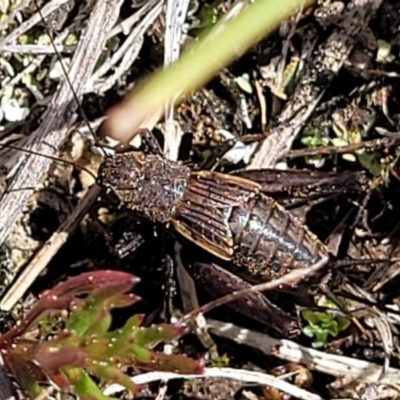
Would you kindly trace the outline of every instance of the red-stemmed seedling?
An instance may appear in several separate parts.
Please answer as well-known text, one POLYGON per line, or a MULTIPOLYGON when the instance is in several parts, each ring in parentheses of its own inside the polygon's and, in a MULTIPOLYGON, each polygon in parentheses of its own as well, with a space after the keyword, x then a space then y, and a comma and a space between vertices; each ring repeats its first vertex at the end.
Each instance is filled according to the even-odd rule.
POLYGON ((7 371, 15 377, 21 387, 32 400, 43 393, 42 384, 51 382, 64 391, 72 391, 82 400, 105 400, 110 398, 104 395, 90 376, 95 376, 101 380, 120 384, 135 394, 139 389, 123 371, 126 366, 146 369, 185 373, 201 373, 203 368, 200 362, 179 354, 166 354, 152 350, 160 342, 178 338, 187 331, 183 325, 162 324, 149 327, 142 327, 144 315, 134 315, 128 319, 124 326, 110 331, 112 320, 111 310, 115 308, 127 307, 137 302, 139 298, 130 292, 139 279, 129 273, 109 270, 100 270, 81 274, 57 285, 43 294, 23 320, 9 331, 0 337, 0 349, 7 371), (65 327, 61 332, 47 338, 29 339, 24 336, 32 328, 38 325, 54 312, 59 312, 65 327))

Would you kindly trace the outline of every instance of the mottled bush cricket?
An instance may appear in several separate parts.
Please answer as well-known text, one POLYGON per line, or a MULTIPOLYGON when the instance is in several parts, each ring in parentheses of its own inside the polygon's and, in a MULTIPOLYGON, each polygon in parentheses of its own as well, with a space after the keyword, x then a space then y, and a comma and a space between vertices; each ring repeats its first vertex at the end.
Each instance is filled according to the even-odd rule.
MULTIPOLYGON (((303 269, 328 258, 328 251, 315 235, 299 222, 272 197, 289 196, 299 197, 319 192, 331 192, 333 187, 345 190, 361 190, 360 176, 356 174, 343 175, 338 173, 310 173, 303 171, 284 171, 270 170, 240 171, 233 174, 225 174, 207 171, 194 171, 188 167, 163 158, 157 144, 149 133, 144 131, 141 137, 149 152, 133 151, 118 154, 113 158, 106 158, 100 168, 98 183, 113 190, 126 207, 139 213, 155 223, 172 226, 179 234, 223 262, 231 263, 258 281, 271 280, 284 275, 292 269, 303 269)), ((298 327, 293 318, 283 313, 260 295, 251 300, 258 301, 271 326, 282 332, 294 332, 298 327)), ((224 279, 222 269, 219 278, 234 288, 236 276, 226 274, 224 279)))
MULTIPOLYGON (((117 154, 114 158, 106 159, 100 167, 98 180, 99 184, 112 188, 124 206, 137 212, 153 222, 172 226, 179 234, 222 261, 231 263, 257 281, 269 281, 287 274, 290 270, 305 268, 328 259, 328 250, 308 228, 295 219, 290 212, 267 194, 289 192, 295 189, 294 195, 298 196, 300 190, 310 193, 314 190, 322 190, 339 185, 343 188, 348 184, 348 190, 361 190, 361 184, 355 175, 344 176, 336 173, 306 173, 302 171, 259 170, 238 172, 234 174, 225 174, 207 171, 194 171, 190 168, 165 159, 162 155, 152 135, 147 132, 142 132, 142 140, 146 143, 146 147, 153 150, 153 154, 148 154, 138 151, 117 154), (281 175, 286 178, 284 182, 278 182, 281 175)), ((296 323, 270 304, 268 318, 277 330, 292 331, 296 329, 296 323)), ((236 283, 236 277, 227 274, 224 279, 220 271, 219 278, 222 282, 209 282, 216 289, 230 287, 243 288, 240 283, 236 283)), ((201 275, 201 270, 197 270, 196 275, 201 275)))

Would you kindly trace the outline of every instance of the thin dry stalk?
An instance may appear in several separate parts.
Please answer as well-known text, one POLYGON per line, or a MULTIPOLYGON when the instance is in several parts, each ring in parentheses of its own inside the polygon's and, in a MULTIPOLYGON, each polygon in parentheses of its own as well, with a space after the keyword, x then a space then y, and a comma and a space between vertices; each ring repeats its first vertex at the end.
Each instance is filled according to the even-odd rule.
MULTIPOLYGON (((157 381, 166 381, 174 379, 190 379, 221 378, 237 380, 237 381, 245 383, 254 383, 262 385, 266 385, 275 388, 291 395, 298 399, 307 400, 322 400, 322 398, 316 394, 311 393, 292 384, 278 377, 259 372, 239 369, 227 368, 205 368, 204 374, 200 375, 189 375, 166 372, 150 372, 133 377, 132 380, 135 384, 142 385, 157 381)), ((105 389, 104 394, 110 396, 122 391, 125 388, 115 384, 105 389)))
POLYGON ((88 191, 73 211, 35 256, 2 299, 0 303, 0 309, 7 311, 11 310, 13 306, 17 303, 29 288, 36 278, 43 270, 66 241, 71 232, 73 232, 88 210, 99 196, 101 190, 97 185, 93 185, 88 191))
MULTIPOLYGON (((180 54, 180 50, 182 39, 182 30, 184 22, 185 22, 189 4, 189 0, 181 0, 177 1, 173 0, 167 0, 166 5, 166 20, 165 41, 164 66, 166 67, 178 60, 180 54)), ((165 138, 164 153, 167 158, 176 161, 178 158, 178 152, 181 140, 182 132, 174 123, 174 104, 167 104, 165 112, 165 138)))

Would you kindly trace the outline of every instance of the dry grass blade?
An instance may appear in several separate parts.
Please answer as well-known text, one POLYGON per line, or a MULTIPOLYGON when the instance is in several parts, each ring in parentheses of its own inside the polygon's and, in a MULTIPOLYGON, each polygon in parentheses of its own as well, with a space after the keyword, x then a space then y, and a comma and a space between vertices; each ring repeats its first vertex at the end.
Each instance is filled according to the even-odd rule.
POLYGON ((98 186, 94 185, 85 195, 81 201, 74 210, 51 237, 47 242, 47 245, 43 246, 16 281, 1 300, 0 305, 0 309, 7 311, 11 310, 18 300, 19 301, 48 263, 66 241, 69 235, 77 226, 89 209, 99 196, 101 190, 98 186))
POLYGON ((358 381, 375 384, 377 383, 389 385, 397 384, 400 379, 400 370, 393 368, 389 368, 386 375, 380 380, 382 370, 382 366, 364 360, 331 354, 314 349, 305 347, 289 340, 273 338, 265 334, 240 328, 232 324, 227 324, 219 321, 211 320, 207 320, 212 333, 229 339, 241 344, 245 344, 258 349, 267 355, 271 355, 287 361, 304 364, 309 369, 321 372, 337 377, 345 376, 358 381))
MULTIPOLYGON (((95 66, 96 62, 117 19, 122 1, 108 1, 104 0, 96 3, 90 18, 88 28, 80 40, 77 50, 72 61, 69 77, 78 96, 80 95, 85 83, 90 76, 95 66)), ((9 186, 8 191, 0 201, 0 212, 2 216, 0 223, 0 245, 4 242, 12 226, 21 216, 24 205, 31 195, 33 190, 19 190, 23 187, 35 187, 49 168, 51 161, 45 157, 29 156, 20 156, 20 163, 16 174, 9 186)), ((43 122, 37 131, 32 135, 27 147, 44 155, 53 155, 65 138, 69 126, 72 122, 74 117, 74 111, 78 108, 68 83, 64 81, 47 110, 43 118, 43 122)))

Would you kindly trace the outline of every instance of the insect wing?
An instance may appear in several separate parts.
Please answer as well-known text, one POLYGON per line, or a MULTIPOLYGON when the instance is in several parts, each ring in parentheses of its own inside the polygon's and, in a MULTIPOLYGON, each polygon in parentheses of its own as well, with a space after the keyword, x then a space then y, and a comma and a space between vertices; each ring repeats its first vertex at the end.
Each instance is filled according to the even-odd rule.
POLYGON ((231 260, 234 253, 234 238, 229 223, 230 216, 234 207, 240 205, 246 206, 250 199, 255 197, 259 191, 258 185, 238 177, 206 171, 200 171, 191 173, 183 198, 174 214, 172 222, 176 230, 182 235, 207 251, 224 260, 231 260))

